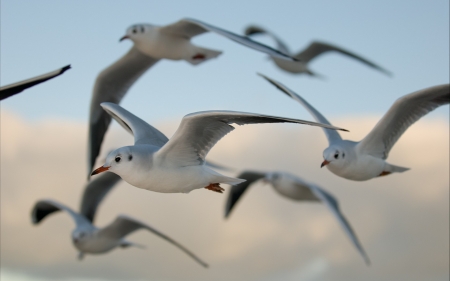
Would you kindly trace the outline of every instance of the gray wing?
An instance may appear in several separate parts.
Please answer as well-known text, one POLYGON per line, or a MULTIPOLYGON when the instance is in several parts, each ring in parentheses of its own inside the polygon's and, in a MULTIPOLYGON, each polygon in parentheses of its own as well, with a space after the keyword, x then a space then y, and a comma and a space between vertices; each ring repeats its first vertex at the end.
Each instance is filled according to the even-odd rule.
POLYGON ((367 65, 368 66, 380 71, 384 73, 389 76, 392 76, 392 73, 372 62, 364 58, 339 47, 325 43, 316 41, 311 43, 306 49, 298 53, 295 57, 305 63, 307 63, 312 60, 316 57, 326 52, 334 51, 346 55, 359 61, 367 65))
POLYGON ((178 35, 190 38, 193 36, 209 31, 223 36, 231 40, 248 47, 275 57, 291 61, 296 61, 297 59, 293 58, 288 54, 265 45, 255 41, 245 36, 242 36, 231 32, 194 19, 185 18, 181 20, 174 24, 166 26, 161 28, 160 31, 178 35))
POLYGON ((121 215, 122 216, 117 217, 115 221, 99 231, 99 235, 107 237, 111 239, 118 240, 122 239, 127 235, 135 231, 140 229, 144 229, 148 230, 156 235, 172 244, 184 252, 204 267, 208 267, 208 265, 198 257, 186 248, 171 238, 150 226, 129 217, 121 215))
POLYGON ((155 128, 122 107, 116 104, 107 102, 108 103, 102 103, 101 107, 112 117, 126 130, 133 135, 135 140, 135 144, 149 144, 157 146, 162 146, 167 143, 168 139, 164 134, 155 128))
POLYGON ((249 26, 245 29, 244 33, 246 36, 250 36, 256 34, 265 34, 272 38, 276 43, 277 45, 277 49, 282 52, 287 54, 291 54, 286 44, 273 33, 266 30, 258 26, 249 26))
POLYGON ((249 186, 258 180, 265 177, 264 173, 253 172, 249 171, 245 171, 236 177, 240 179, 245 179, 246 181, 234 186, 232 186, 228 196, 225 208, 225 218, 228 218, 233 208, 238 201, 245 192, 249 186))
POLYGON ((308 186, 311 190, 330 210, 337 219, 344 230, 348 236, 363 258, 367 265, 370 265, 370 260, 363 248, 356 234, 352 228, 350 224, 340 210, 338 202, 333 196, 324 190, 314 185, 310 185, 308 186))
POLYGON ((60 211, 64 211, 68 213, 76 223, 77 228, 83 226, 90 226, 91 224, 85 217, 75 212, 70 208, 53 200, 47 200, 41 200, 36 203, 33 208, 31 214, 32 223, 37 224, 41 222, 44 218, 53 213, 60 211))
POLYGON ((103 102, 107 102, 120 103, 121 99, 124 97, 128 90, 149 68, 155 64, 158 60, 143 54, 134 47, 132 47, 129 52, 117 61, 105 69, 98 75, 95 83, 91 100, 89 124, 88 161, 88 174, 90 175, 96 160, 100 152, 101 146, 104 136, 111 121, 111 117, 99 106, 103 102))
POLYGON ((393 146, 400 137, 407 129, 410 126, 422 117, 438 107, 450 103, 450 84, 445 84, 424 89, 404 96, 400 98, 393 104, 389 110, 366 137, 357 145, 356 149, 365 154, 369 154, 386 160, 390 151, 393 146))
MULTIPOLYGON (((280 90, 287 95, 304 106, 310 113, 316 121, 325 124, 331 125, 331 123, 319 112, 305 100, 297 94, 282 84, 268 77, 258 73, 258 74, 280 90)), ((338 141, 343 140, 337 131, 324 128, 324 131, 327 137, 329 144, 338 141)))
POLYGON ((239 125, 265 123, 295 123, 336 129, 340 128, 308 121, 250 113, 229 111, 205 111, 190 114, 185 116, 174 135, 155 155, 159 160, 162 165, 178 167, 200 165, 204 163, 206 155, 215 144, 223 137, 234 129, 233 123, 239 125))
POLYGON ((83 193, 80 208, 80 213, 88 219, 92 223, 93 223, 98 206, 107 194, 121 179, 119 176, 113 173, 103 173, 97 177, 89 182, 86 186, 83 193))
POLYGON ((61 68, 51 72, 35 77, 25 80, 4 86, 0 87, 0 100, 2 100, 19 93, 26 89, 41 83, 58 76, 62 74, 66 71, 72 67, 68 65, 61 68))

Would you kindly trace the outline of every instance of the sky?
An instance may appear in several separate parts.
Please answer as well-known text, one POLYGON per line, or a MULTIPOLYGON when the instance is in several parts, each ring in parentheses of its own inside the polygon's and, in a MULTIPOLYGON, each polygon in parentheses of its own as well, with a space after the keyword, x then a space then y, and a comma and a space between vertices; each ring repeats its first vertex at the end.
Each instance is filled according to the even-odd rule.
MULTIPOLYGON (((99 225, 106 225, 122 212, 153 225, 183 243, 212 265, 206 272, 174 249, 145 232, 133 233, 131 240, 147 245, 147 250, 118 250, 102 256, 89 256, 79 263, 69 238, 73 225, 68 217, 62 214, 50 218, 37 227, 31 225, 29 213, 35 201, 50 197, 76 209, 85 182, 87 126, 90 99, 95 79, 99 72, 119 58, 133 45, 130 41, 118 42, 129 25, 137 23, 168 24, 188 16, 240 34, 250 24, 257 24, 275 32, 294 52, 304 48, 313 40, 329 42, 354 52, 393 72, 392 78, 349 58, 336 54, 326 54, 311 63, 310 68, 324 76, 325 80, 286 73, 276 68, 266 55, 246 48, 210 32, 194 38, 195 44, 224 51, 218 58, 196 66, 180 61, 161 61, 138 80, 120 105, 171 136, 183 115, 196 111, 218 109, 245 111, 312 120, 308 112, 256 75, 260 72, 281 82, 304 97, 336 125, 351 130, 343 138, 358 140, 365 136, 397 98, 420 89, 449 82, 449 1, 224 1, 220 2, 204 1, 19 1, 1 0, 0 5, 0 85, 6 85, 71 64, 72 68, 63 75, 1 102, 1 180, 1 279, 17 281, 40 280, 224 280, 230 277, 237 280, 351 280, 449 280, 449 230, 449 106, 444 106, 427 115, 409 129, 395 146, 389 158, 390 163, 413 168, 407 172, 365 182, 354 182, 342 179, 319 167, 326 141, 321 130, 290 125, 245 126, 228 135, 211 152, 208 159, 239 169, 285 170, 318 184, 336 196, 373 262, 372 267, 367 268, 324 206, 291 202, 280 197, 268 186, 257 185, 243 198, 228 221, 222 219, 226 196, 200 190, 187 195, 165 195, 140 190, 123 183, 110 194, 99 211, 99 225)), ((107 135, 101 158, 111 148, 130 144, 133 140, 116 123, 107 135)), ((255 40, 274 46, 268 38, 259 35, 255 40)))

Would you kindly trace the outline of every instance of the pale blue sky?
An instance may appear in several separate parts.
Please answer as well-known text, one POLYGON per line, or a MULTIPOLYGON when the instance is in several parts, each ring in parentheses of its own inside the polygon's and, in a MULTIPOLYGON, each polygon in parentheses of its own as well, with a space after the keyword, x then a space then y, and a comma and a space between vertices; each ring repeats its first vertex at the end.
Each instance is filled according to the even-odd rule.
MULTIPOLYGON (((135 23, 144 22, 163 25, 174 22, 184 17, 192 17, 234 32, 242 32, 247 25, 253 23, 261 25, 275 32, 295 51, 305 47, 313 39, 323 40, 349 49, 377 63, 395 74, 390 78, 355 61, 336 54, 325 55, 312 63, 310 68, 327 77, 327 81, 301 76, 296 76, 281 72, 263 54, 248 49, 214 34, 206 34, 193 39, 198 45, 223 50, 223 54, 219 58, 195 67, 180 61, 162 61, 143 76, 129 92, 122 105, 150 122, 179 117, 194 111, 214 109, 240 110, 305 118, 311 118, 302 108, 282 95, 266 82, 256 76, 254 72, 261 72, 283 83, 303 96, 327 116, 366 114, 382 115, 397 97, 420 89, 449 81, 449 3, 445 0, 439 1, 227 1, 219 2, 203 1, 1 1, 1 86, 49 71, 70 63, 74 68, 62 76, 2 102, 2 109, 12 110, 31 119, 50 117, 81 120, 87 120, 89 103, 94 80, 99 72, 124 54, 132 46, 131 42, 117 42, 128 26, 135 23)), ((259 37, 263 42, 271 44, 270 40, 259 37)), ((448 107, 440 110, 445 117, 448 107)))

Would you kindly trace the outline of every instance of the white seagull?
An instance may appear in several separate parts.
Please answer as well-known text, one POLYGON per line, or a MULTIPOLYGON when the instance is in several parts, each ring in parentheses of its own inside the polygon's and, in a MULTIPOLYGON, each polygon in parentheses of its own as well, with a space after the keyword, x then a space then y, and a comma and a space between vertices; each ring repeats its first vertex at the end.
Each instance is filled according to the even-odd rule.
POLYGON ((2 100, 19 93, 26 89, 46 81, 58 76, 62 74, 66 71, 72 67, 68 65, 61 68, 48 73, 44 74, 31 78, 18 82, 0 87, 0 100, 2 100))
POLYGON ((126 146, 115 150, 109 153, 104 165, 93 171, 92 175, 107 171, 115 173, 128 183, 139 188, 165 193, 188 193, 195 189, 204 188, 221 193, 223 189, 219 184, 237 184, 243 182, 244 180, 221 175, 205 165, 205 157, 212 147, 224 136, 234 130, 233 123, 238 125, 262 123, 295 123, 344 130, 336 127, 307 121, 249 113, 229 111, 207 111, 188 114, 182 120, 177 130, 170 140, 144 121, 116 104, 110 103, 102 103, 101 106, 126 130, 133 133, 135 140, 134 146, 126 146))
POLYGON ((105 196, 120 179, 117 175, 111 173, 107 173, 88 183, 84 192, 79 213, 64 205, 53 200, 41 200, 37 202, 32 210, 31 216, 33 224, 38 224, 46 217, 54 212, 63 211, 67 212, 75 222, 76 227, 72 232, 72 242, 79 252, 79 259, 81 260, 85 254, 100 254, 108 252, 117 247, 125 248, 130 246, 143 247, 139 245, 125 240, 125 236, 139 229, 145 229, 151 232, 172 244, 184 252, 204 267, 208 267, 208 265, 186 248, 171 238, 150 226, 134 219, 123 215, 118 216, 112 223, 102 228, 98 228, 93 225, 94 217, 98 206, 105 196))
POLYGON ((363 258, 367 265, 369 265, 370 261, 350 224, 341 212, 339 206, 338 202, 333 195, 314 184, 305 181, 291 174, 284 172, 271 172, 265 173, 250 171, 244 171, 237 177, 242 178, 247 180, 244 182, 231 188, 227 201, 225 211, 225 217, 228 218, 232 209, 250 185, 251 185, 261 179, 266 183, 270 183, 275 190, 281 195, 287 198, 297 201, 301 201, 320 202, 326 205, 336 218, 348 236, 363 258))
POLYGON ((110 116, 103 111, 99 105, 103 102, 112 102, 118 104, 133 84, 138 79, 151 67, 161 59, 184 60, 195 65, 218 56, 222 52, 196 46, 190 42, 192 37, 208 32, 216 33, 250 48, 260 51, 282 60, 296 60, 281 52, 252 40, 247 37, 235 34, 230 32, 194 19, 183 19, 175 23, 164 26, 157 26, 149 24, 138 24, 131 26, 120 40, 129 39, 135 44, 127 54, 101 72, 98 76, 95 83, 90 108, 88 166, 88 170, 90 174, 100 150, 103 139, 111 120, 110 116))
MULTIPOLYGON (((324 160, 320 167, 326 166, 333 173, 344 178, 357 181, 364 181, 376 177, 388 175, 395 172, 403 172, 410 169, 393 165, 386 162, 389 153, 396 142, 407 129, 411 125, 422 117, 436 108, 450 102, 450 84, 444 84, 417 91, 399 98, 365 138, 358 142, 343 140, 338 132, 326 129, 324 131, 328 139, 329 145, 323 152, 323 156, 324 160)), ((326 124, 331 124, 326 118, 305 100, 297 94, 282 84, 261 74, 260 75, 290 97, 304 106, 312 115, 316 121, 326 124)))
POLYGON ((322 76, 310 70, 308 67, 309 62, 320 55, 327 52, 337 52, 355 59, 389 76, 393 75, 390 72, 370 61, 362 57, 344 49, 327 43, 316 41, 312 42, 307 48, 297 53, 298 54, 291 53, 286 44, 284 44, 275 34, 257 26, 249 26, 245 31, 245 35, 250 36, 256 34, 265 34, 272 38, 277 44, 277 49, 282 52, 290 55, 299 61, 290 61, 277 58, 279 57, 271 56, 271 58, 278 67, 285 71, 292 73, 305 73, 313 76, 322 77, 322 76))

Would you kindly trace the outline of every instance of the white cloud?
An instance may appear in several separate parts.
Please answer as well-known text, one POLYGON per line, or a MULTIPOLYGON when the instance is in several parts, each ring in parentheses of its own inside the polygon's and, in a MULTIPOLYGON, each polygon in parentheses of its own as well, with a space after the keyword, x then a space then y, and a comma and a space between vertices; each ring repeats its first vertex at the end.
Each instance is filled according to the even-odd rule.
MULTIPOLYGON (((207 158, 240 169, 285 170, 318 184, 332 193, 339 199, 343 211, 353 226, 374 264, 368 269, 364 263, 326 207, 318 204, 292 202, 277 195, 269 186, 255 185, 242 199, 227 221, 222 218, 226 196, 203 190, 197 190, 187 194, 160 194, 135 188, 125 183, 120 184, 106 199, 99 210, 97 224, 102 227, 122 212, 152 225, 176 239, 210 263, 211 269, 204 270, 175 248, 158 238, 144 231, 132 235, 129 239, 148 246, 146 250, 133 249, 117 250, 103 256, 88 256, 83 262, 79 262, 69 237, 73 224, 67 215, 60 214, 47 218, 40 226, 31 226, 29 214, 32 206, 39 199, 52 198, 77 209, 86 176, 86 151, 87 129, 86 125, 66 120, 49 120, 37 122, 26 122, 10 112, 1 111, 1 249, 2 277, 25 274, 34 278, 8 277, 12 280, 66 279, 165 280, 257 280, 279 276, 316 276, 312 280, 374 280, 394 280, 408 275, 410 281, 448 276, 449 248, 449 126, 446 120, 425 118, 412 126, 394 147, 389 158, 391 163, 412 168, 410 171, 364 182, 352 182, 332 175, 329 171, 319 168, 326 139, 320 129, 306 126, 286 125, 251 125, 240 127, 220 141, 207 158)), ((350 129, 344 138, 360 140, 373 126, 379 118, 361 117, 336 119, 335 124, 350 129)), ((111 148, 131 143, 131 137, 116 125, 108 135, 103 151, 107 152, 111 148)), ((179 120, 155 125, 170 136, 176 129, 179 120)))

